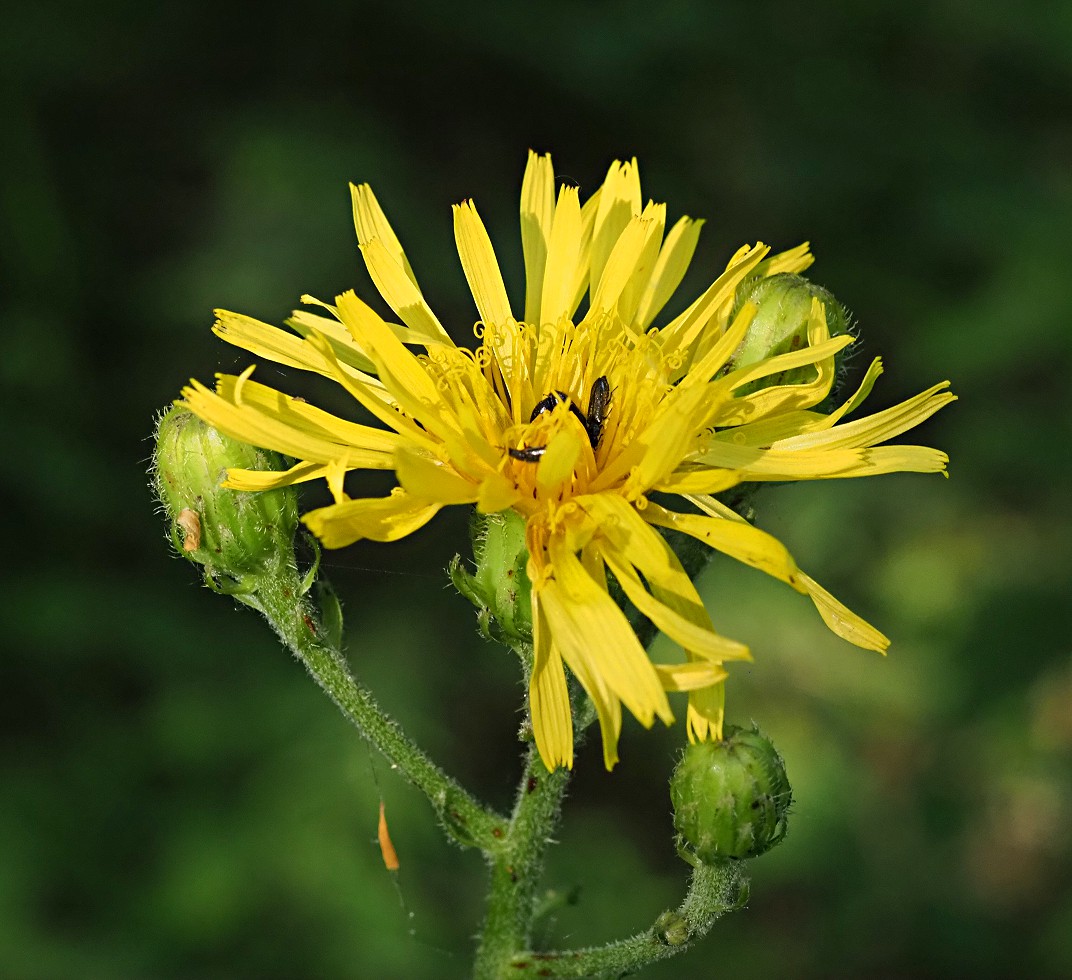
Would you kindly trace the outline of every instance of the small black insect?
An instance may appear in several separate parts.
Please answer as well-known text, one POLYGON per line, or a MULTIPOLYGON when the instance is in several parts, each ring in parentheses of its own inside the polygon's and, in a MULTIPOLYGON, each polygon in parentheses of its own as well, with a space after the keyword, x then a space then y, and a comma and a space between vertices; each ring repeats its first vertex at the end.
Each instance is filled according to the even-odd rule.
POLYGON ((523 462, 537 462, 546 453, 546 446, 541 447, 526 447, 519 449, 508 449, 509 455, 513 458, 523 462))
POLYGON ((602 438, 604 426, 608 415, 611 392, 607 376, 600 376, 593 384, 590 396, 585 427, 593 449, 598 448, 602 438))
MULTIPOLYGON (((560 403, 568 403, 569 408, 584 428, 593 449, 598 448, 602 438, 604 425, 607 419, 611 394, 611 389, 606 376, 600 376, 593 384, 586 415, 564 392, 556 391, 548 394, 535 405, 529 420, 534 421, 539 415, 552 410, 560 403)), ((524 447, 520 449, 508 449, 510 457, 525 462, 536 462, 546 453, 546 447, 524 447)))

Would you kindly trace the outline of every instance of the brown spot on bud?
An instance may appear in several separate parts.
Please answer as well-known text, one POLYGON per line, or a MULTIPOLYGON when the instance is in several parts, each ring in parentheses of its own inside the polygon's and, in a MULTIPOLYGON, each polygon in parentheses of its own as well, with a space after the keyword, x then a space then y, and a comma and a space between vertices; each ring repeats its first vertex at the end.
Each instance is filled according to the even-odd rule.
POLYGON ((176 522, 183 532, 183 550, 187 552, 198 550, 201 544, 201 525, 199 515, 191 509, 185 508, 177 515, 176 522))

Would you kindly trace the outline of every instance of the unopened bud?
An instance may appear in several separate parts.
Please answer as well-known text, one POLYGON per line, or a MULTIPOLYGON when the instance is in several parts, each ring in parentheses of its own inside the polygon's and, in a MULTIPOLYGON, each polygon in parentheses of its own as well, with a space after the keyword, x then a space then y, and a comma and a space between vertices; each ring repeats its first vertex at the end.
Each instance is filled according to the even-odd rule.
MULTIPOLYGON (((739 289, 735 301, 735 312, 747 301, 757 306, 757 311, 748 328, 745 338, 731 359, 731 366, 737 370, 771 357, 804 348, 809 344, 809 327, 814 299, 818 299, 824 309, 829 336, 833 337, 848 332, 851 318, 846 310, 829 291, 798 275, 784 273, 760 279, 746 281, 739 289)), ((816 374, 812 366, 803 366, 756 381, 739 389, 737 394, 746 394, 759 388, 797 383, 811 379, 816 374)))
POLYGON ((707 865, 726 858, 748 858, 760 855, 781 841, 787 831, 787 814, 791 801, 791 790, 782 760, 770 740, 755 728, 749 730, 728 726, 723 741, 689 744, 671 779, 671 797, 674 809, 674 825, 686 850, 707 865))
POLYGON ((293 556, 293 538, 298 525, 297 493, 290 487, 259 492, 234 491, 220 487, 228 468, 281 471, 286 465, 282 457, 227 437, 178 405, 165 412, 158 422, 152 469, 153 485, 169 519, 171 539, 182 555, 204 566, 213 580, 223 576, 255 588, 255 579, 293 556))
POLYGON ((528 642, 532 637, 531 584, 526 569, 528 554, 525 542, 525 519, 511 510, 487 515, 474 514, 472 536, 476 569, 472 575, 463 570, 460 559, 456 559, 451 567, 451 578, 458 590, 476 605, 481 628, 489 637, 509 642, 528 642))

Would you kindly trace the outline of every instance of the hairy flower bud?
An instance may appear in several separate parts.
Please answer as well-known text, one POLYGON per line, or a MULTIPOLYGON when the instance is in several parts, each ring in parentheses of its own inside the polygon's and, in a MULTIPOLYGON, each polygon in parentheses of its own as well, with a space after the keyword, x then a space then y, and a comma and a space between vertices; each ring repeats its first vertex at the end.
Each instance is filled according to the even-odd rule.
MULTIPOLYGON (((745 281, 736 295, 735 311, 746 302, 756 304, 757 311, 740 346, 731 359, 732 368, 743 368, 770 357, 801 349, 809 344, 808 328, 814 299, 818 299, 824 308, 827 328, 831 337, 847 333, 851 324, 849 314, 830 292, 799 275, 784 273, 765 278, 745 281)), ((805 381, 814 376, 814 368, 806 366, 789 370, 754 382, 739 389, 739 394, 746 394, 756 389, 805 381)))
POLYGON ((515 512, 509 510, 489 515, 474 514, 472 528, 472 537, 476 570, 472 575, 465 572, 458 557, 451 565, 450 574, 455 587, 477 607, 481 630, 490 637, 508 642, 528 642, 532 634, 531 586, 526 569, 528 554, 525 542, 525 520, 515 512))
POLYGON ((674 825, 685 847, 699 860, 709 864, 721 859, 756 857, 782 841, 787 829, 787 812, 791 802, 791 790, 782 760, 770 740, 756 728, 749 730, 728 726, 723 741, 689 744, 671 779, 671 797, 674 808, 674 825))
POLYGON ((153 485, 169 519, 171 538, 181 554, 204 567, 213 580, 232 579, 247 587, 255 587, 254 579, 285 561, 292 560, 294 535, 298 525, 297 491, 290 487, 256 493, 231 491, 220 486, 228 468, 263 470, 285 469, 283 457, 229 438, 179 405, 167 410, 158 421, 152 469, 153 485))

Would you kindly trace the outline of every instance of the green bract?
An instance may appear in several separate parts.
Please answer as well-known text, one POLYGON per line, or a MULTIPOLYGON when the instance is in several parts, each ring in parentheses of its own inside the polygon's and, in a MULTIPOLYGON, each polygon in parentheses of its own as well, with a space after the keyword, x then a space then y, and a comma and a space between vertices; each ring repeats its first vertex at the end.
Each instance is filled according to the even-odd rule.
POLYGON ((787 812, 791 802, 791 790, 782 760, 770 740, 755 728, 748 730, 727 726, 723 741, 689 744, 671 779, 671 797, 674 808, 674 824, 687 850, 702 862, 709 864, 721 859, 756 857, 781 841, 787 831, 787 812))
POLYGON ((291 486, 252 494, 221 488, 227 469, 280 470, 287 466, 281 456, 229 438, 182 407, 172 407, 158 421, 152 472, 154 487, 170 520, 170 536, 181 555, 204 566, 214 583, 231 591, 232 581, 240 588, 253 588, 258 577, 293 557, 293 538, 298 525, 297 493, 291 486))

